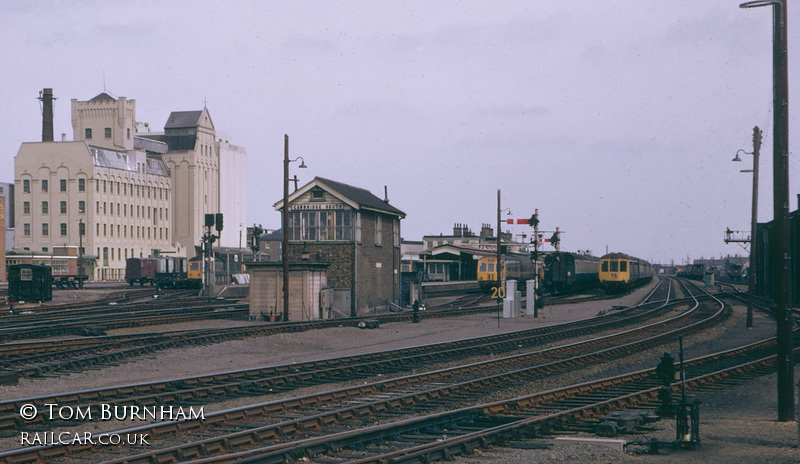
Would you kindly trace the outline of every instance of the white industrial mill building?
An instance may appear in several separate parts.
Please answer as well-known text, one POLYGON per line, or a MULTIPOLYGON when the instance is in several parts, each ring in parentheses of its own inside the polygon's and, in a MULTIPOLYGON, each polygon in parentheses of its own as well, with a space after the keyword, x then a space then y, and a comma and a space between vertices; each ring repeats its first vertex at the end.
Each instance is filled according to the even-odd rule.
POLYGON ((121 280, 124 275, 126 258, 165 255, 194 257, 204 231, 204 216, 208 213, 223 213, 225 227, 216 245, 238 247, 239 224, 246 224, 246 150, 230 143, 229 135, 216 131, 208 110, 171 112, 162 132, 151 132, 149 125, 136 121, 135 102, 124 97, 115 98, 104 92, 87 101, 70 100, 74 141, 52 141, 52 90, 46 88, 43 94, 43 142, 23 142, 15 159, 15 195, 16 231, 13 249, 18 252, 48 253, 56 246, 83 246, 84 257, 95 257, 92 278, 96 280, 121 280), (85 233, 79 237, 79 227, 82 222, 85 233))

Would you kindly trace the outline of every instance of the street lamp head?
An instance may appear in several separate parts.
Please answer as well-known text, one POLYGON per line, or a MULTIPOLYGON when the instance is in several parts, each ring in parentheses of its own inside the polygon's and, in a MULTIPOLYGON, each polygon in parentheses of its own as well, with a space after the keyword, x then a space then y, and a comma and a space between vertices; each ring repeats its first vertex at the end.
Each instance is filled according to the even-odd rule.
POLYGON ((739 156, 740 153, 748 154, 752 154, 747 152, 742 149, 740 149, 736 152, 734 160, 733 158, 732 161, 735 162, 741 162, 742 160, 739 156))
POLYGON ((305 165, 303 157, 298 157, 292 160, 288 160, 288 162, 295 162, 299 160, 301 161, 301 162, 300 166, 297 167, 302 168, 307 168, 307 166, 305 165))
POLYGON ((779 5, 783 3, 783 0, 758 0, 754 1, 751 1, 743 3, 738 6, 741 8, 754 8, 758 7, 774 5, 778 4, 779 5))

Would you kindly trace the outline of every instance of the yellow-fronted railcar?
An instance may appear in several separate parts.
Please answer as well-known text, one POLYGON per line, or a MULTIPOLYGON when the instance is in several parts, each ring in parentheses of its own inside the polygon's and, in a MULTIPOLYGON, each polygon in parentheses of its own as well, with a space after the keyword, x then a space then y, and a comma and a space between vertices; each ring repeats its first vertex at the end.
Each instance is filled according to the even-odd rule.
POLYGON ((187 279, 191 288, 203 288, 203 276, 204 272, 203 265, 203 259, 200 257, 193 257, 188 260, 187 279))
POLYGON ((607 294, 612 294, 622 292, 638 286, 650 281, 653 275, 652 265, 648 262, 644 260, 621 253, 610 253, 600 257, 599 270, 599 278, 601 285, 607 294))
MULTIPOLYGON (((505 280, 515 280, 519 281, 522 289, 525 289, 523 281, 533 279, 534 273, 534 267, 529 255, 524 253, 514 253, 512 254, 506 254, 504 262, 505 266, 503 276, 505 280)), ((498 280, 497 271, 497 260, 496 256, 487 256, 479 259, 477 269, 477 279, 482 289, 487 290, 497 285, 498 280)))

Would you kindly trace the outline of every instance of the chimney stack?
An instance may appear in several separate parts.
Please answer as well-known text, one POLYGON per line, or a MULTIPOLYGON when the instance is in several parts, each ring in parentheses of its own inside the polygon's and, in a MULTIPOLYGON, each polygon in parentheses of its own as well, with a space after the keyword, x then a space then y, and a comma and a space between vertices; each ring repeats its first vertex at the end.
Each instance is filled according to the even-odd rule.
POLYGON ((42 142, 50 142, 54 141, 53 114, 53 100, 54 100, 52 88, 44 88, 40 93, 39 101, 42 101, 42 142))

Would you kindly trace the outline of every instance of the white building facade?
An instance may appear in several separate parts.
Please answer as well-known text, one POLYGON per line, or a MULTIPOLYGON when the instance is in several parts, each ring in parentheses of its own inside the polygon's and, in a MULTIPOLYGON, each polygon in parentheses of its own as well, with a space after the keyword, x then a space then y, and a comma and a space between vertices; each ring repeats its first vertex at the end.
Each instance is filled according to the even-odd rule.
MULTIPOLYGON (((55 245, 83 246, 83 255, 95 259, 93 278, 97 280, 121 280, 124 276, 126 258, 164 254, 193 257, 202 237, 204 214, 222 212, 232 218, 244 215, 244 200, 240 210, 224 211, 219 204, 221 179, 231 177, 235 183, 246 184, 246 153, 238 147, 232 150, 245 160, 234 166, 240 172, 224 172, 220 170, 218 142, 208 111, 172 113, 163 133, 136 133, 143 125, 135 121, 135 101, 103 93, 88 101, 72 100, 73 141, 23 143, 15 159, 15 213, 17 228, 14 243, 15 250, 50 252, 55 245), (192 112, 188 118, 179 117, 192 112)), ((236 235, 234 226, 226 221, 231 236, 236 235)))

